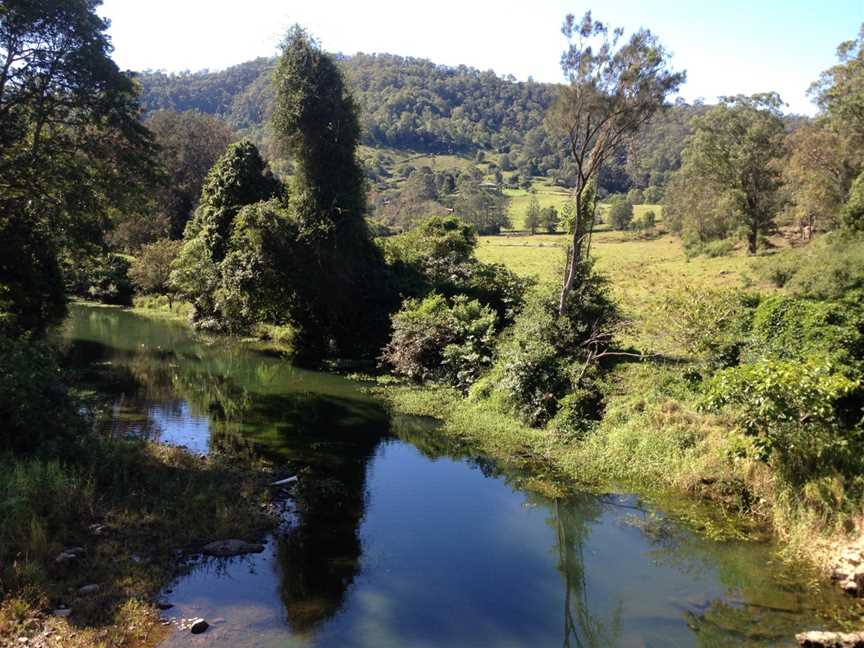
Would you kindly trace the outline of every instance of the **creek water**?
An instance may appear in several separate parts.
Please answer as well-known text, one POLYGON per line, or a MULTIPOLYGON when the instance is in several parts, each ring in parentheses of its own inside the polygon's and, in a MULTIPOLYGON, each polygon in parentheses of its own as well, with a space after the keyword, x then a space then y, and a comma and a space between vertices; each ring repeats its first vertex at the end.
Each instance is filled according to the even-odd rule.
POLYGON ((838 627, 853 615, 851 602, 828 587, 814 589, 811 577, 778 561, 767 543, 709 541, 633 495, 572 493, 554 500, 522 489, 525 474, 498 465, 437 433, 435 421, 391 414, 362 384, 336 375, 300 370, 282 357, 231 340, 198 336, 180 323, 145 318, 123 309, 74 305, 63 331, 68 359, 101 390, 112 411, 103 424, 105 434, 138 436, 204 453, 216 450, 250 453, 279 465, 281 473, 301 476, 293 495, 303 504, 288 514, 284 527, 267 538, 264 553, 230 559, 197 559, 164 595, 174 606, 165 616, 206 618, 212 625, 202 636, 175 630, 163 646, 259 647, 296 646, 657 646, 794 645, 793 633, 806 629, 838 627))

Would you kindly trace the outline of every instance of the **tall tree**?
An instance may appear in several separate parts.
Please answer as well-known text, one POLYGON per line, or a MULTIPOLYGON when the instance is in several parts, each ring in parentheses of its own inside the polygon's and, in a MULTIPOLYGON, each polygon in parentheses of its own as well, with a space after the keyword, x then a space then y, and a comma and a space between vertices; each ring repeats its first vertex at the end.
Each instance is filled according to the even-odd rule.
POLYGON ((723 97, 719 104, 694 121, 695 129, 685 149, 682 170, 691 180, 713 190, 705 196, 709 201, 726 206, 746 231, 748 250, 752 255, 756 252, 760 235, 770 233, 775 225, 774 220, 778 204, 778 190, 781 185, 779 162, 784 152, 784 124, 780 114, 781 100, 775 92, 749 96, 723 97))
POLYGON ((298 330, 298 347, 311 359, 332 351, 348 356, 376 355, 386 340, 388 312, 391 306, 383 259, 369 234, 364 217, 366 188, 363 170, 355 155, 360 137, 360 127, 355 103, 334 60, 299 26, 290 30, 282 44, 282 51, 274 76, 276 99, 273 114, 273 132, 296 162, 289 208, 297 233, 289 279, 296 296, 291 302, 293 323, 298 330))
POLYGON ((610 29, 587 12, 579 21, 571 14, 566 17, 562 30, 570 45, 561 58, 562 68, 569 81, 550 113, 549 125, 566 143, 575 176, 575 217, 559 302, 559 314, 566 312, 568 298, 586 260, 595 219, 595 208, 587 196, 605 162, 662 107, 667 96, 678 88, 685 78, 684 72, 674 72, 669 69, 669 55, 651 31, 642 29, 633 34, 627 42, 619 44, 624 32, 621 28, 610 29))
POLYGON ((473 177, 468 173, 462 173, 457 183, 457 193, 454 203, 455 212, 461 218, 475 227, 479 234, 498 234, 502 228, 510 226, 509 216, 506 210, 508 199, 497 187, 484 186, 479 179, 473 177))
POLYGON ((220 265, 227 254, 236 216, 244 206, 268 200, 283 193, 281 184, 270 172, 255 146, 246 140, 229 146, 207 175, 196 212, 186 227, 183 246, 179 253, 171 279, 173 285, 181 295, 192 302, 195 308, 194 318, 197 322, 209 325, 217 314, 216 295, 220 280, 220 265))
POLYGON ((841 43, 837 50, 838 64, 823 72, 818 80, 811 87, 809 91, 825 117, 835 130, 845 133, 855 138, 859 145, 864 141, 864 24, 861 25, 857 38, 841 43))
POLYGON ((827 230, 833 229, 838 223, 839 212, 851 184, 853 174, 848 151, 848 141, 833 130, 817 124, 808 123, 792 132, 787 138, 787 155, 783 165, 784 189, 788 196, 793 217, 800 229, 803 237, 809 240, 816 228, 827 230))
POLYGON ((8 303, 21 293, 15 283, 22 274, 37 273, 44 289, 28 297, 30 315, 18 314, 37 329, 63 313, 63 293, 60 273, 46 268, 58 268, 58 256, 76 256, 101 243, 110 206, 132 205, 155 176, 152 141, 139 119, 135 85, 129 76, 122 73, 110 58, 111 44, 105 32, 109 23, 95 13, 99 0, 5 0, 0 7, 0 213, 0 236, 11 252, 0 263, 0 300, 8 303), (18 246, 12 237, 26 236, 18 246))
POLYGON ((537 229, 541 223, 541 210, 539 202, 535 194, 531 199, 525 213, 524 222, 524 227, 529 230, 532 235, 535 234, 537 229))

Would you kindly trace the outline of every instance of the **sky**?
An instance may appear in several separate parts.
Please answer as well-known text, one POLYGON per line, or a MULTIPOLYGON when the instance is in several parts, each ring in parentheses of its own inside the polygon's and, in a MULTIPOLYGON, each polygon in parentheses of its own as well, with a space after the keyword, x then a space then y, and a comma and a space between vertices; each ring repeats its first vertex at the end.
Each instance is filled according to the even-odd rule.
MULTIPOLYGON (((315 36, 327 51, 345 53, 388 53, 429 59, 443 65, 465 65, 525 80, 563 82, 559 61, 566 42, 559 29, 567 12, 581 16, 592 4, 546 0, 507 3, 475 0, 436 0, 420 2, 385 0, 245 0, 236 3, 217 0, 105 0, 98 13, 110 20, 115 61, 125 70, 217 70, 261 56, 275 55, 281 37, 293 23, 299 23, 315 36)), ((687 71, 688 78, 679 95, 689 101, 701 98, 712 104, 718 96, 777 91, 793 113, 812 114, 816 111, 805 91, 818 75, 836 62, 836 45, 855 37, 864 19, 864 0, 606 0, 593 6, 594 18, 630 31, 643 27, 652 30, 671 53, 673 68, 687 71)))

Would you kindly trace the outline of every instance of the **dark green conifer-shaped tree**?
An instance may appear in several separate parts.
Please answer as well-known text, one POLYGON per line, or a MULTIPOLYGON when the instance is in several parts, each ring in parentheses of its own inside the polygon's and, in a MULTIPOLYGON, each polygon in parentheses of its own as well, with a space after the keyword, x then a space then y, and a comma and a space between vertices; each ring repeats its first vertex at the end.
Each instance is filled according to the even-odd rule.
POLYGON ((274 74, 276 99, 273 116, 273 130, 296 164, 289 204, 297 235, 291 280, 296 296, 293 302, 291 318, 297 330, 297 351, 313 359, 332 352, 344 357, 375 357, 383 345, 389 330, 387 316, 394 306, 383 258, 371 239, 365 221, 365 179, 356 155, 360 132, 356 106, 335 63, 303 29, 294 26, 283 41, 281 57, 274 74))

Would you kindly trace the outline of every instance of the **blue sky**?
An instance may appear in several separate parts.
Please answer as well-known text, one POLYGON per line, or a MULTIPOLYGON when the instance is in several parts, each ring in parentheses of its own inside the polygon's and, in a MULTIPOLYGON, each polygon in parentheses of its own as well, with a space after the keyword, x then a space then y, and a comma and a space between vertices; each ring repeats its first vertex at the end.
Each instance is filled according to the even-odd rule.
POLYGON ((123 68, 179 70, 220 69, 255 57, 273 55, 281 35, 292 23, 300 23, 316 36, 329 52, 383 52, 426 58, 448 65, 463 64, 512 75, 521 80, 562 81, 558 61, 566 43, 559 30, 565 13, 581 14, 592 7, 595 18, 627 28, 650 27, 673 54, 673 66, 688 71, 688 81, 680 94, 689 101, 701 97, 711 103, 720 95, 777 90, 792 112, 812 114, 815 110, 806 95, 807 86, 835 62, 836 45, 855 36, 864 18, 864 0, 690 0, 609 0, 594 4, 539 0, 512 3, 444 0, 425 2, 374 0, 339 2, 328 0, 245 0, 239 3, 208 0, 105 0, 99 14, 111 19, 115 61, 123 68))

